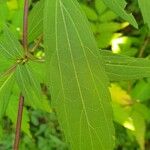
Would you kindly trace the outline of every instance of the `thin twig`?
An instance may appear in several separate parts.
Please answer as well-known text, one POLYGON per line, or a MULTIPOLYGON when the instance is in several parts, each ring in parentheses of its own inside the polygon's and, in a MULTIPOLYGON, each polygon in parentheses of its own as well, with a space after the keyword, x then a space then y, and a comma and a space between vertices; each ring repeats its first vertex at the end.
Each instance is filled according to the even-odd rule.
POLYGON ((25 56, 28 52, 28 5, 29 1, 27 0, 25 0, 24 5, 24 16, 23 20, 24 18, 23 25, 24 23, 23 28, 23 45, 25 53, 25 56))
POLYGON ((33 52, 38 48, 40 44, 43 39, 43 35, 41 35, 38 39, 34 46, 31 50, 31 52, 33 52))
POLYGON ((18 150, 19 146, 20 137, 20 133, 22 120, 23 109, 24 103, 24 96, 23 98, 22 94, 20 94, 19 103, 18 110, 18 114, 16 128, 15 139, 14 146, 14 150, 18 150))
POLYGON ((148 37, 150 36, 146 37, 146 39, 145 39, 143 44, 140 50, 138 57, 142 57, 145 50, 150 41, 150 37, 148 37))
POLYGON ((9 69, 4 72, 5 73, 0 74, 0 78, 7 76, 7 75, 12 73, 16 68, 17 67, 17 63, 15 64, 9 68, 9 69))

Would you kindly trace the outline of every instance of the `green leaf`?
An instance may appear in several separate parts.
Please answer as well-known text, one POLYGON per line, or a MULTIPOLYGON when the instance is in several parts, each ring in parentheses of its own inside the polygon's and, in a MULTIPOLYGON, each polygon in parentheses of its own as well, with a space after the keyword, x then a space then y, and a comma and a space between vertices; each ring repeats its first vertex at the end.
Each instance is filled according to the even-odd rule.
POLYGON ((29 25, 28 29, 29 27, 28 35, 29 43, 34 41, 38 36, 42 35, 43 31, 43 14, 44 4, 44 0, 40 0, 40 1, 36 3, 36 4, 33 8, 29 15, 29 25))
POLYGON ((0 81, 0 119, 2 119, 2 118, 5 114, 9 101, 9 100, 11 93, 14 82, 14 75, 13 73, 7 76, 2 78, 1 76, 0 81))
POLYGON ((150 91, 149 93, 150 89, 150 83, 144 80, 139 80, 141 81, 138 81, 133 89, 132 88, 131 94, 133 98, 138 100, 142 102, 143 101, 149 100, 150 98, 150 91))
POLYGON ((40 83, 46 83, 46 78, 45 80, 46 76, 46 72, 45 74, 46 67, 45 63, 41 62, 40 63, 38 62, 31 61, 33 62, 29 62, 29 64, 31 67, 33 71, 33 72, 36 76, 36 77, 40 83))
POLYGON ((133 133, 135 136, 138 143, 139 143, 140 147, 141 150, 145 150, 145 134, 146 126, 145 121, 142 115, 143 114, 141 114, 135 110, 134 110, 131 116, 132 117, 135 129, 133 132, 133 133))
POLYGON ((110 95, 107 87, 108 83, 104 70, 102 60, 99 61, 99 53, 93 36, 90 30, 89 24, 85 17, 82 13, 79 5, 76 0, 46 0, 45 6, 44 35, 44 41, 46 54, 47 66, 47 73, 49 78, 49 82, 52 97, 52 101, 53 105, 56 109, 58 118, 66 137, 66 141, 70 142, 70 146, 72 150, 91 150, 91 149, 95 150, 99 149, 102 150, 112 150, 114 145, 114 141, 113 137, 114 133, 112 118, 112 114, 110 102, 110 95))
POLYGON ((0 46, 0 53, 9 59, 11 59, 15 60, 22 57, 23 55, 22 56, 23 49, 21 45, 14 35, 11 32, 7 26, 4 27, 4 32, 2 36, 1 35, 0 46))
POLYGON ((40 109, 45 111, 50 112, 50 107, 48 102, 45 97, 44 98, 41 91, 40 82, 38 82, 35 75, 32 71, 32 68, 28 65, 30 64, 26 64, 24 65, 18 65, 16 71, 16 79, 18 83, 18 85, 20 89, 25 97, 25 99, 28 105, 29 105, 36 109, 40 109))
POLYGON ((99 21, 103 22, 107 22, 108 23, 110 21, 117 19, 118 17, 113 11, 109 10, 107 11, 100 16, 99 17, 99 21))
POLYGON ((8 61, 4 56, 0 54, 0 76, 12 65, 12 61, 8 61))
POLYGON ((138 28, 138 25, 133 15, 132 14, 128 14, 124 9, 125 9, 127 2, 126 4, 125 0, 110 0, 112 1, 108 0, 103 0, 103 1, 106 5, 107 6, 119 16, 123 18, 123 19, 127 21, 136 28, 138 28))
POLYGON ((149 30, 150 28, 150 16, 149 18, 150 14, 150 10, 149 12, 150 5, 150 1, 148 0, 138 0, 139 6, 141 10, 144 20, 145 23, 148 24, 149 30))
POLYGON ((110 22, 108 23, 103 23, 97 24, 98 28, 98 31, 102 33, 102 34, 105 33, 105 34, 108 33, 106 34, 116 32, 118 30, 122 29, 122 24, 114 22, 110 22))
POLYGON ((124 108, 126 107, 121 107, 120 105, 116 103, 112 103, 113 109, 114 121, 118 123, 124 127, 130 130, 133 130, 134 129, 134 125, 132 123, 130 119, 130 115, 129 112, 124 108))
POLYGON ((111 40, 113 37, 113 33, 109 32, 105 32, 107 33, 102 33, 96 36, 96 40, 98 44, 99 49, 100 48, 104 48, 110 46, 111 40))
POLYGON ((146 105, 139 102, 140 103, 135 103, 133 107, 138 113, 140 113, 145 120, 145 121, 150 122, 150 116, 149 118, 150 114, 150 109, 149 109, 147 105, 146 107, 146 105))
POLYGON ((105 13, 105 11, 107 8, 103 1, 101 0, 95 0, 95 7, 97 11, 99 14, 100 16, 104 11, 105 13))
POLYGON ((129 80, 137 79, 146 77, 150 77, 150 60, 149 60, 142 58, 135 58, 122 55, 114 54, 112 52, 103 50, 105 51, 101 51, 102 56, 105 62, 105 68, 108 76, 111 81, 129 80))
POLYGON ((88 19, 92 21, 97 21, 98 17, 95 11, 91 8, 86 5, 81 4, 81 7, 85 13, 88 19))

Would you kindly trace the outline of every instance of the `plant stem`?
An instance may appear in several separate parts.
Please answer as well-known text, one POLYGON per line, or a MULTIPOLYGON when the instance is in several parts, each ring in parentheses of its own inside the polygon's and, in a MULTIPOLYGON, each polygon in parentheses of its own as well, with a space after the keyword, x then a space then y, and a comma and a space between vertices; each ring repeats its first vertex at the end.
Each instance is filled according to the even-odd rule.
POLYGON ((28 52, 28 5, 29 1, 27 0, 25 0, 24 3, 24 16, 23 20, 24 18, 23 23, 23 45, 25 53, 26 56, 28 52))
MULTIPOLYGON (((24 100, 24 95, 23 97, 22 93, 20 93, 19 101, 18 112, 17 118, 16 129, 15 138, 14 145, 13 149, 16 150, 18 150, 19 146, 20 136, 21 129, 22 119, 23 112, 24 100)), ((23 41, 22 43, 24 48, 25 56, 27 55, 28 51, 28 5, 29 1, 28 0, 24 0, 24 11, 23 26, 23 41)))
POLYGON ((23 109, 24 101, 24 96, 23 98, 22 94, 20 94, 19 102, 18 111, 17 121, 16 128, 15 139, 14 146, 14 150, 18 150, 19 146, 20 137, 20 133, 22 120, 23 109))

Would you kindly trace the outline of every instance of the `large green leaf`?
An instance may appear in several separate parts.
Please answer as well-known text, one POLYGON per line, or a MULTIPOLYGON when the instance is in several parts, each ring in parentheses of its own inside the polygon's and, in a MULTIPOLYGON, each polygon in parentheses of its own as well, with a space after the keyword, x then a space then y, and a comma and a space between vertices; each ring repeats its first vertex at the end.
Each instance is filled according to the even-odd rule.
POLYGON ((150 14, 150 10, 149 12, 150 5, 150 1, 148 0, 138 0, 139 6, 141 10, 145 23, 147 23, 149 28, 150 28, 150 16, 149 18, 150 14))
POLYGON ((36 3, 36 4, 33 8, 29 15, 29 27, 28 36, 29 42, 32 42, 39 36, 43 33, 43 14, 44 4, 44 0, 40 0, 40 1, 36 3))
POLYGON ((142 58, 135 58, 122 55, 114 54, 112 52, 108 51, 101 51, 102 56, 105 62, 105 68, 108 76, 111 81, 129 80, 137 79, 146 77, 150 77, 150 60, 149 60, 142 58))
POLYGON ((9 100, 11 93, 14 82, 14 77, 13 73, 9 75, 2 78, 1 76, 0 81, 0 119, 4 116, 9 102, 9 100))
POLYGON ((50 107, 47 100, 43 96, 41 91, 40 82, 37 81, 36 76, 33 75, 36 75, 32 72, 32 68, 28 65, 30 64, 25 64, 23 65, 18 65, 16 71, 16 79, 18 83, 18 85, 20 88, 20 89, 25 97, 25 99, 28 105, 32 106, 33 108, 40 109, 45 111, 50 112, 50 107))
POLYGON ((3 35, 1 36, 0 45, 0 52, 1 54, 6 56, 8 59, 12 59, 15 60, 22 57, 23 55, 22 56, 23 49, 21 45, 14 35, 12 32, 11 34, 11 32, 7 26, 4 27, 3 35))
POLYGON ((101 59, 99 62, 99 52, 87 21, 85 17, 81 12, 80 6, 78 4, 75 0, 46 0, 45 6, 44 33, 44 39, 46 55, 47 65, 47 75, 48 73, 50 84, 49 82, 52 97, 52 101, 53 105, 56 109, 59 121, 65 134, 67 142, 68 140, 72 150, 98 150, 96 149, 105 150, 113 150, 114 141, 113 137, 114 133, 112 118, 112 111, 110 103, 110 95, 107 88, 108 82, 106 75, 103 68, 103 62, 101 59))
POLYGON ((137 28, 138 28, 138 25, 133 15, 132 14, 128 14, 125 10, 126 4, 128 4, 124 1, 126 0, 103 0, 103 1, 106 5, 107 6, 119 16, 126 20, 127 21, 132 25, 137 28))

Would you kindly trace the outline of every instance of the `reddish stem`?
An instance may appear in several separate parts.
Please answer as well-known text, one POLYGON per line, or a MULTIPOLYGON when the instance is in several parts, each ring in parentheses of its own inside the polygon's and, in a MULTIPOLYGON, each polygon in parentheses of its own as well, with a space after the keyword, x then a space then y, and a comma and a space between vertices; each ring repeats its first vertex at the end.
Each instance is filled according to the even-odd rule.
POLYGON ((21 127, 22 119, 23 110, 24 102, 24 96, 23 98, 22 94, 20 94, 19 103, 18 110, 18 114, 16 128, 15 139, 14 146, 14 150, 18 150, 19 146, 20 136, 21 127))
MULTIPOLYGON (((19 99, 18 113, 16 127, 15 139, 14 144, 14 148, 12 149, 17 150, 18 150, 19 146, 20 138, 21 127, 22 121, 23 110, 24 102, 24 97, 21 93, 19 99)), ((28 2, 29 2, 28 0, 24 0, 24 11, 23 26, 23 42, 22 42, 24 49, 25 55, 27 55, 28 51, 28 2)))

